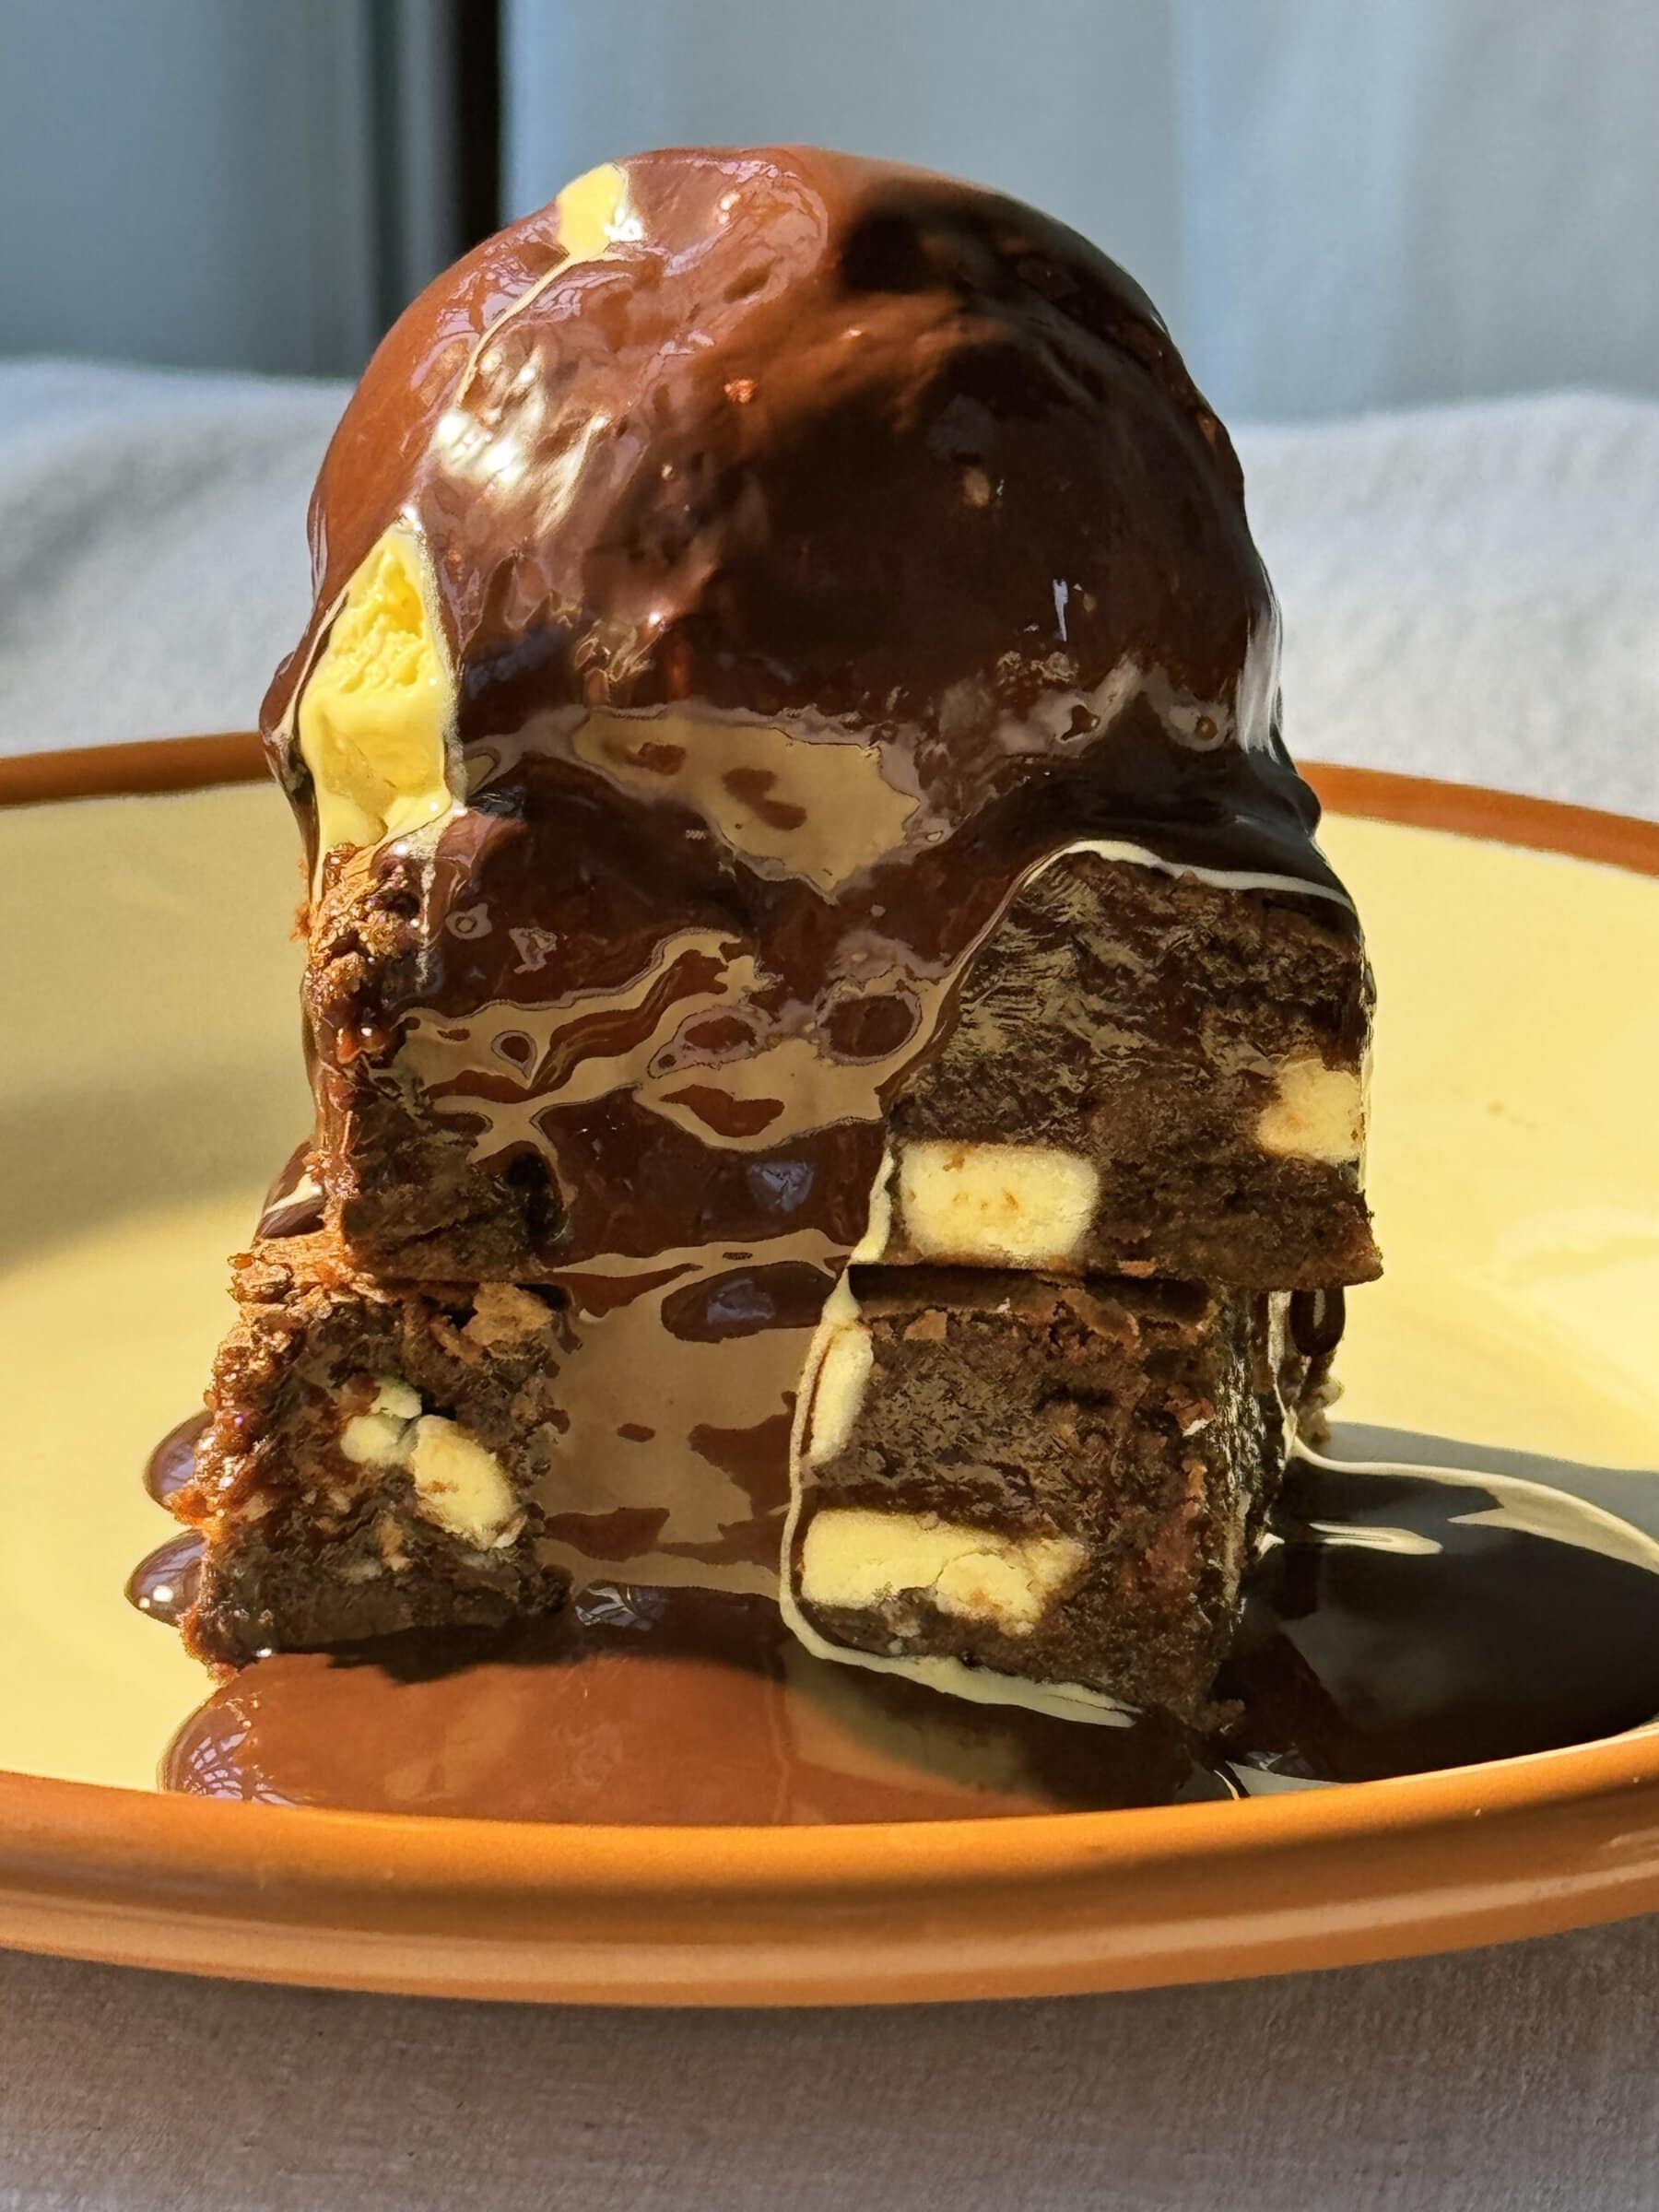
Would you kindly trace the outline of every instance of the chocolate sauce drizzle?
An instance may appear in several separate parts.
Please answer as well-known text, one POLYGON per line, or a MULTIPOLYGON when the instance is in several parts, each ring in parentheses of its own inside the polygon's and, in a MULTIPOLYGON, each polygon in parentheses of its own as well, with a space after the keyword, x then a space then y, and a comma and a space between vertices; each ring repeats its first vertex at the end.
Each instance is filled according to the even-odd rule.
MULTIPOLYGON (((139 1611, 169 1627, 176 1626, 195 1598, 204 1541, 198 1531, 185 1530, 171 1538, 140 1562, 125 1584, 125 1596, 139 1611)), ((146 1464, 143 1479, 147 1493, 164 1506, 194 1478, 196 1449, 210 1426, 209 1416, 199 1412, 178 1423, 156 1446, 146 1464)))
MULTIPOLYGON (((1012 200, 912 171, 797 148, 653 154, 620 164, 610 242, 573 254, 559 203, 489 240, 412 306, 376 353, 330 447, 311 510, 316 594, 311 626, 272 686, 262 725, 317 865, 317 808, 294 731, 297 702, 353 573, 394 526, 423 543, 458 695, 453 782, 466 800, 432 832, 324 858, 308 1015, 322 1177, 337 1208, 357 1204, 367 1130, 396 1158, 407 1115, 447 1131, 524 1231, 488 1272, 562 1285, 570 1298, 568 1465, 594 1470, 586 1500, 547 1496, 555 1552, 647 1577, 762 1589, 772 1575, 786 1491, 789 1415, 813 1324, 866 1227, 888 1104, 942 1038, 971 958, 1034 873, 1089 840, 1234 879, 1303 888, 1343 930, 1356 924, 1312 835, 1318 811, 1277 731, 1277 608, 1246 524, 1238 461, 1140 288, 1078 235, 1012 200), (319 947, 355 947, 365 911, 402 950, 324 971, 319 947), (641 1423, 657 1437, 651 1465, 614 1440, 641 1423)), ((444 1272, 411 1234, 383 1263, 406 1276, 444 1272)))
POLYGON ((144 1559, 129 1578, 124 1591, 128 1599, 139 1611, 169 1627, 176 1627, 195 1599, 203 1553, 203 1539, 197 1532, 186 1531, 164 1544, 144 1559))
POLYGON ((143 1480, 147 1493, 159 1503, 167 1504, 176 1493, 187 1486, 194 1477, 196 1447, 210 1428, 210 1417, 205 1412, 196 1412, 176 1425, 153 1450, 146 1465, 143 1480))
POLYGON ((701 1591, 592 1585, 564 1616, 497 1636, 413 1636, 333 1653, 278 1653, 230 1679, 181 1728, 162 1760, 162 1786, 192 1794, 405 1812, 556 1820, 772 1823, 974 1817, 1181 1802, 1397 1775, 1552 1748, 1636 1728, 1659 1714, 1659 1479, 1351 1428, 1333 1443, 1340 1463, 1294 1461, 1219 1695, 1221 1725, 1202 1742, 1155 1718, 1113 1730, 958 1702, 910 1682, 825 1665, 792 1642, 769 1600, 701 1591))

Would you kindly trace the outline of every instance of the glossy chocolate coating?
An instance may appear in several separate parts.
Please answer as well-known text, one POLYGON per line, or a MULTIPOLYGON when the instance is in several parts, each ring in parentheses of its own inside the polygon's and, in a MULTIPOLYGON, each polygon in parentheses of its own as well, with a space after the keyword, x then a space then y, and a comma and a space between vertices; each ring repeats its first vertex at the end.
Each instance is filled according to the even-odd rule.
MULTIPOLYGON (((414 302, 376 353, 329 449, 311 512, 317 611, 266 700, 263 727, 276 733, 341 589, 394 519, 414 520, 436 555, 449 638, 462 676, 461 741, 569 759, 568 729, 525 727, 561 706, 809 716, 822 740, 875 739, 891 783, 959 822, 1020 783, 1065 782, 1071 833, 1137 833, 1181 857, 1331 879, 1309 842, 1316 806, 1277 743, 1275 602, 1246 526, 1237 459, 1139 287, 1076 233, 1009 199, 911 170, 800 149, 649 154, 626 163, 629 236, 594 260, 568 259, 555 204, 488 241, 414 302)), ((302 800, 303 771, 279 741, 278 766, 302 800)))
POLYGON ((324 908, 349 916, 365 898, 408 914, 407 946, 314 1032, 322 1151, 347 1144, 365 1082, 415 1096, 485 1171, 546 1178, 547 1238, 517 1271, 566 1281, 596 1354, 570 1367, 576 1430, 612 1454, 662 1354, 724 1346, 676 1394, 677 1432, 727 1486, 705 1534, 655 1530, 688 1560, 774 1555, 790 1399, 811 1324, 866 1222, 888 1103, 941 1036, 968 962, 1032 873, 1082 839, 1124 841, 1169 861, 1340 893, 1312 839, 1318 810, 1277 734, 1277 608, 1246 525, 1238 462, 1139 288, 1077 235, 1011 200, 916 171, 802 149, 665 152, 630 160, 614 239, 595 259, 568 255, 557 204, 488 241, 409 308, 375 356, 329 450, 312 511, 317 610, 265 707, 275 761, 314 843, 315 823, 292 710, 346 585, 384 531, 402 521, 426 541, 455 674, 466 800, 436 838, 327 860, 324 908), (733 1536, 743 1495, 760 1524, 733 1536))
POLYGON ((165 1504, 195 1478, 196 1448, 210 1426, 210 1416, 200 1410, 177 1424, 157 1445, 147 1462, 143 1479, 147 1492, 159 1502, 165 1504))

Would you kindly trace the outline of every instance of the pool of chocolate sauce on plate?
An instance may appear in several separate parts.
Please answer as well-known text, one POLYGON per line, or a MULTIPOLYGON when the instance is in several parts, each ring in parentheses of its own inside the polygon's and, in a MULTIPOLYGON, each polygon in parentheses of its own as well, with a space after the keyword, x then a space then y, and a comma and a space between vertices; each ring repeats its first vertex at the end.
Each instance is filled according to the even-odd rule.
MULTIPOLYGON (((382 1811, 567 1821, 800 1823, 971 1817, 1173 1803, 1396 1775, 1551 1748, 1621 1732, 1659 1715, 1659 1476, 1594 1470, 1379 1430, 1339 1430, 1326 1464, 1293 1462, 1220 1692, 1228 1718, 1205 1742, 1158 1720, 1112 1728, 964 1704, 908 1682, 818 1661, 794 1644, 768 1599, 594 1584, 557 1618, 495 1634, 411 1635, 331 1653, 277 1653, 223 1683, 180 1729, 162 1759, 163 1787, 196 1795, 382 1811)), ((192 1537, 183 1536, 136 1571, 128 1594, 155 1618, 173 1618, 188 1601, 192 1537)), ((182 1480, 200 1422, 177 1429, 152 1459, 148 1486, 161 1497, 182 1480)))

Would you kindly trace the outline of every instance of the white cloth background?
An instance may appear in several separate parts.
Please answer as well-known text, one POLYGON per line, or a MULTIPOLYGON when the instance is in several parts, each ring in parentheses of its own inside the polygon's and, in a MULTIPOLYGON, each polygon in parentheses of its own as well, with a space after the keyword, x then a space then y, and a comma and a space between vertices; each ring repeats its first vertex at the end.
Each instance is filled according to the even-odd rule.
MULTIPOLYGON (((410 2212, 467 2201, 499 2212, 566 2205, 589 2212, 829 2212, 866 2204, 917 2212, 1645 2212, 1659 2195, 1659 1919, 1472 1955, 1247 1985, 1053 2003, 771 2016, 482 2007, 216 1985, 0 1954, 0 2207, 123 2207, 124 2212, 410 2212)), ((1292 744, 1308 753, 1486 781, 1550 795, 1659 813, 1659 406, 1567 397, 1241 436, 1255 524, 1288 608, 1287 701, 1292 744)), ((303 500, 339 399, 337 389, 0 367, 0 750, 245 725, 306 602, 303 500)))

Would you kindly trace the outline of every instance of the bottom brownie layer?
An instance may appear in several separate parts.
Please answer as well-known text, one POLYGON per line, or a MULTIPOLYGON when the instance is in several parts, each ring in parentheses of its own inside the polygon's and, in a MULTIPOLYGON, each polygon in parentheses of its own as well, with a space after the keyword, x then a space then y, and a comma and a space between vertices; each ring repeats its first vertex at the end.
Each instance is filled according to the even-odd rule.
POLYGON ((552 1396, 564 1347, 558 1295, 496 1284, 388 1288, 355 1272, 329 1234, 265 1242, 232 1264, 239 1318, 218 1355, 208 1398, 212 1425, 198 1453, 194 1480, 171 1500, 174 1512, 201 1528, 206 1547, 198 1597, 182 1622, 188 1645, 206 1660, 239 1665, 270 1649, 315 1647, 423 1626, 488 1626, 561 1603, 566 1581, 536 1559, 539 1514, 530 1495, 548 1468, 559 1429, 552 1396))
POLYGON ((928 1674, 944 1687, 1028 1700, 1034 1686, 1199 1721, 1238 1618, 1241 1583, 1282 1468, 1286 1440, 1280 1406, 1313 1396, 1316 1365, 1297 1350, 1283 1326, 1286 1300, 1185 1285, 927 1269, 855 1269, 820 1332, 799 1449, 787 1602, 799 1633, 828 1656, 858 1653, 928 1674))

